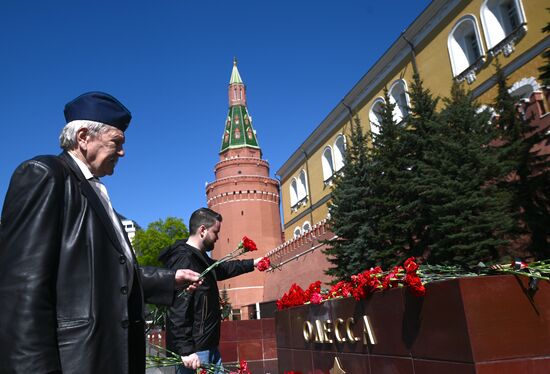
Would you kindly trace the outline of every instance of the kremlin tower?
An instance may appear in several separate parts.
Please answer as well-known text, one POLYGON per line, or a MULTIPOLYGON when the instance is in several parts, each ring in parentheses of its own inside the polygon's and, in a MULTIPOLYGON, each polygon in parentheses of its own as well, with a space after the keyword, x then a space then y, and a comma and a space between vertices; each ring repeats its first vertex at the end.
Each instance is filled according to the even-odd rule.
MULTIPOLYGON (((224 128, 219 161, 215 166, 215 180, 206 186, 207 206, 223 215, 223 220, 218 240, 213 254, 213 258, 221 258, 235 249, 244 235, 257 242, 258 251, 241 256, 240 258, 255 258, 264 256, 267 252, 282 243, 282 237, 279 204, 279 181, 269 177, 269 163, 262 159, 262 154, 252 124, 252 119, 247 109, 246 90, 238 70, 235 59, 228 88, 229 108, 224 128)), ((264 273, 256 271, 219 282, 219 290, 226 290, 233 309, 261 302, 263 298, 264 273)), ((248 319, 247 313, 241 313, 241 319, 248 319)))

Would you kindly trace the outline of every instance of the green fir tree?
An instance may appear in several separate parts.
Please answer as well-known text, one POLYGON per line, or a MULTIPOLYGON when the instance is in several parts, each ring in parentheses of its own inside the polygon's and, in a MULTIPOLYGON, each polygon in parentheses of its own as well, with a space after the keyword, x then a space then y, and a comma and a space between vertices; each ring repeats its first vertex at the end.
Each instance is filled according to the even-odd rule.
POLYGON ((227 289, 225 287, 221 290, 220 295, 220 299, 221 319, 224 320, 228 320, 230 317, 232 313, 232 305, 230 301, 227 289))
POLYGON ((384 90, 384 102, 381 107, 380 116, 379 132, 374 138, 367 170, 368 195, 366 197, 367 213, 359 234, 362 242, 366 249, 366 263, 386 267, 394 265, 402 261, 406 256, 406 248, 409 241, 408 230, 402 224, 407 212, 403 211, 405 193, 403 188, 404 182, 409 176, 410 161, 408 157, 410 153, 403 142, 404 137, 406 120, 398 124, 394 117, 395 104, 391 102, 388 93, 384 90))
MULTIPOLYGON (((550 86, 550 49, 546 49, 542 54, 542 56, 545 60, 545 64, 539 68, 540 73, 541 73, 539 77, 543 81, 543 85, 550 86)), ((548 22, 546 26, 541 30, 546 33, 550 33, 550 22, 548 22)), ((550 12, 550 7, 546 9, 550 12)))
POLYGON ((510 94, 504 73, 497 62, 496 70, 498 93, 495 102, 495 108, 498 114, 497 122, 501 131, 503 158, 507 163, 509 171, 507 178, 503 179, 501 186, 511 194, 511 215, 516 223, 510 232, 512 238, 517 239, 516 246, 522 255, 532 255, 540 259, 547 259, 550 255, 550 158, 545 154, 541 154, 538 145, 548 142, 550 138, 544 129, 531 124, 533 118, 526 117, 522 105, 518 105, 517 99, 510 94))
POLYGON ((435 137, 440 130, 439 115, 436 109, 439 99, 433 97, 432 93, 423 87, 423 83, 419 75, 415 73, 409 94, 411 103, 407 120, 407 129, 399 140, 402 146, 406 167, 402 169, 401 176, 394 188, 399 189, 400 203, 399 207, 400 217, 396 217, 394 224, 404 235, 403 240, 403 253, 405 257, 413 256, 417 257, 426 255, 430 242, 430 230, 432 219, 430 202, 426 193, 433 189, 432 184, 437 184, 437 180, 430 179, 425 169, 426 153, 432 148, 435 137))
POLYGON ((365 244, 359 234, 363 223, 367 218, 368 214, 367 197, 369 193, 369 187, 367 182, 368 146, 359 118, 355 118, 351 130, 350 138, 345 156, 345 163, 339 173, 335 176, 331 202, 329 206, 330 218, 329 223, 337 238, 327 242, 328 247, 324 252, 332 266, 325 272, 339 280, 365 269, 369 262, 365 244))
POLYGON ((504 235, 513 222, 507 213, 509 202, 509 195, 498 188, 495 182, 505 174, 505 168, 499 157, 500 149, 489 144, 498 136, 495 127, 489 120, 489 115, 486 111, 480 112, 477 104, 461 85, 454 83, 450 99, 445 99, 445 107, 441 113, 440 130, 434 135, 432 145, 426 153, 424 167, 425 178, 430 181, 430 188, 423 191, 430 205, 432 220, 430 228, 429 262, 441 264, 459 264, 467 266, 475 266, 480 261, 491 263, 499 260, 499 250, 507 244, 504 235))

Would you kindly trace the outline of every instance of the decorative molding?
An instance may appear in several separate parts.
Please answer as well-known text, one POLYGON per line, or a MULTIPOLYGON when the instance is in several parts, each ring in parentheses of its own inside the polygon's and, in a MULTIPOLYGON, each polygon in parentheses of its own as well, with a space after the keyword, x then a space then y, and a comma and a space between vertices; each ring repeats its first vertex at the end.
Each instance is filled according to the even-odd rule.
POLYGON ((526 86, 530 86, 532 87, 532 91, 540 91, 542 90, 540 85, 534 77, 530 77, 528 78, 524 78, 516 82, 512 85, 508 91, 509 93, 513 95, 514 91, 516 91, 520 88, 526 86))
MULTIPOLYGON (((504 76, 508 76, 526 64, 539 55, 545 50, 550 47, 550 36, 547 36, 538 43, 511 62, 507 65, 503 67, 504 76)), ((472 94, 475 99, 490 89, 496 84, 496 76, 491 77, 472 90, 472 94)))
POLYGON ((491 49, 487 52, 489 56, 493 57, 502 52, 505 57, 509 57, 514 51, 516 42, 520 40, 527 32, 527 23, 524 22, 511 33, 491 49))
POLYGON ((476 79, 476 72, 478 72, 484 65, 486 61, 486 59, 485 55, 481 55, 475 62, 462 72, 455 77, 454 79, 460 82, 464 80, 465 80, 469 83, 467 84, 472 84, 476 79))

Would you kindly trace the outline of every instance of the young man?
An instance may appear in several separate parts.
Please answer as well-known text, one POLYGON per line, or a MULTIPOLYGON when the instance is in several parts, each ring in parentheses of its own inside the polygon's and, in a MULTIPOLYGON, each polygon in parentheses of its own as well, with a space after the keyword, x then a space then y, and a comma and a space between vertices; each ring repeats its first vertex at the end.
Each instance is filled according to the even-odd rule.
MULTIPOLYGON (((167 348, 172 351, 182 356, 182 364, 176 368, 176 374, 194 374, 201 363, 209 363, 221 366, 222 362, 218 347, 220 339, 221 315, 217 281, 227 279, 253 270, 261 258, 244 260, 235 260, 224 262, 208 273, 202 283, 192 295, 188 295, 176 299, 168 314, 167 331, 167 348)), ((216 261, 206 254, 213 250, 221 227, 222 216, 216 212, 207 208, 202 208, 195 211, 191 216, 189 224, 190 235, 186 242, 181 240, 160 253, 159 260, 172 269, 184 267, 200 273, 216 261)))

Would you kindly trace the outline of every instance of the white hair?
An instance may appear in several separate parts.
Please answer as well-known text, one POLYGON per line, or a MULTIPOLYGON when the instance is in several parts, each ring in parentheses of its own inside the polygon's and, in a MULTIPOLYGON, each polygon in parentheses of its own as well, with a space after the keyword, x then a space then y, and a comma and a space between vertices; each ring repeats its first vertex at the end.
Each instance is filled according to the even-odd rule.
POLYGON ((71 150, 77 148, 77 138, 76 140, 77 132, 82 128, 88 129, 88 134, 91 136, 96 136, 108 130, 113 128, 112 126, 99 122, 87 120, 75 120, 66 124, 64 128, 63 128, 59 137, 60 143, 60 147, 65 150, 71 150))

